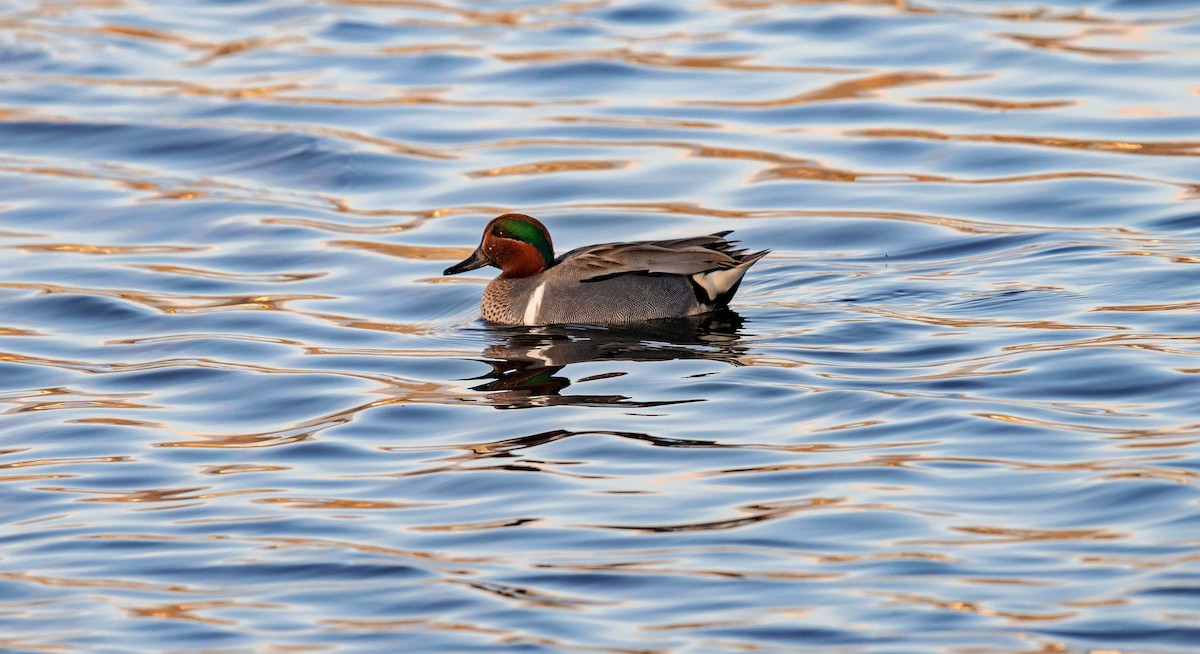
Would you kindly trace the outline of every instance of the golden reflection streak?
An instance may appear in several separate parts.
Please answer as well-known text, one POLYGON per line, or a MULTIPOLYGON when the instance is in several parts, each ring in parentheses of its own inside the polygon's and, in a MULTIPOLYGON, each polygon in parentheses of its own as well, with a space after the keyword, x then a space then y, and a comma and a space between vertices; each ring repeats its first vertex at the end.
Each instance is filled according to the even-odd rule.
POLYGON ((1195 264, 1200 263, 1200 256, 1181 255, 1168 252, 1138 251, 1116 251, 1111 253, 1114 256, 1130 256, 1153 257, 1164 259, 1172 263, 1181 264, 1195 264))
MULTIPOLYGON (((1185 424, 1165 427, 1136 429, 1108 427, 1060 422, 996 413, 974 413, 978 417, 1005 422, 1073 432, 1099 434, 1113 437, 1113 440, 1133 440, 1182 437, 1187 436, 1200 436, 1200 423, 1185 424)), ((1178 471, 1179 474, 1184 474, 1190 479, 1193 475, 1178 471)))
POLYGON ((933 96, 914 99, 918 102, 926 103, 955 104, 985 109, 991 109, 1001 111, 1020 111, 1050 109, 1062 108, 1079 105, 1077 100, 1022 101, 1005 100, 990 98, 957 97, 941 96, 933 96))
POLYGON ((230 310, 260 310, 287 311, 286 304, 293 301, 334 299, 329 295, 188 295, 170 293, 60 286, 53 284, 27 283, 0 283, 0 288, 5 288, 40 291, 44 294, 67 294, 90 295, 130 301, 169 314, 205 313, 230 310))
POLYGON ((328 272, 300 273, 237 273, 205 269, 186 266, 155 264, 125 264, 129 267, 167 274, 171 274, 227 281, 258 283, 286 283, 304 281, 327 276, 328 272))
POLYGON ((384 395, 384 399, 373 400, 345 409, 302 421, 286 428, 256 433, 195 435, 192 440, 154 443, 156 447, 228 448, 272 447, 307 441, 323 430, 349 423, 360 413, 373 408, 399 404, 418 403, 444 404, 481 403, 488 402, 472 394, 467 394, 452 386, 438 383, 404 379, 389 375, 373 375, 343 371, 274 369, 254 367, 257 372, 293 374, 332 374, 340 376, 375 381, 382 386, 373 393, 384 395))
POLYGON ((471 178, 485 178, 503 176, 519 176, 573 172, 596 171, 607 171, 626 168, 632 166, 635 162, 628 160, 551 160, 506 166, 465 172, 464 175, 471 178))
MULTIPOLYGON (((883 503, 849 503, 846 498, 814 497, 780 502, 755 504, 738 507, 740 511, 751 513, 747 516, 721 520, 668 525, 586 525, 591 528, 633 531, 648 533, 670 533, 735 529, 767 521, 789 517, 798 512, 821 509, 834 508, 843 511, 858 510, 904 512, 926 515, 948 515, 913 509, 907 509, 883 503)), ((678 475, 673 478, 690 477, 694 475, 678 475)))
POLYGON ((551 211, 572 211, 576 210, 675 214, 728 219, 813 218, 892 220, 942 227, 969 234, 1008 234, 1041 233, 1047 231, 1059 231, 1110 234, 1135 234, 1140 232, 1124 227, 1099 227, 1053 226, 1030 224, 989 222, 929 214, 887 211, 807 210, 794 209, 784 210, 737 210, 713 208, 689 202, 610 202, 606 203, 577 203, 565 205, 553 205, 542 208, 551 211))
POLYGON ((378 321, 359 317, 320 312, 311 312, 292 310, 293 313, 324 321, 345 328, 387 332, 414 335, 428 335, 437 333, 441 330, 436 325, 420 323, 399 323, 378 321))
POLYGON ((88 497, 77 500, 83 502, 121 503, 148 503, 171 502, 194 500, 204 500, 253 494, 280 492, 280 489, 244 489, 204 493, 200 492, 212 487, 144 489, 121 491, 113 491, 84 488, 48 486, 34 489, 39 491, 91 495, 99 495, 103 497, 88 497))
POLYGON ((355 209, 342 201, 326 197, 339 213, 349 213, 359 216, 370 217, 404 215, 412 216, 413 220, 407 223, 400 223, 380 225, 356 225, 315 219, 287 217, 269 217, 260 219, 263 224, 276 224, 300 226, 319 230, 342 233, 365 234, 387 234, 407 231, 424 225, 428 220, 458 215, 486 215, 491 216, 514 211, 516 208, 486 205, 469 205, 421 210, 398 211, 394 210, 367 210, 355 209))
POLYGON ((1080 139, 1061 137, 996 134, 954 134, 932 130, 904 128, 849 130, 843 133, 847 136, 880 139, 910 139, 921 140, 975 142, 1028 145, 1042 147, 1151 156, 1173 156, 1192 157, 1200 155, 1200 141, 1134 141, 1095 139, 1080 139))
POLYGON ((438 618, 420 618, 416 619, 324 619, 318 623, 330 626, 329 632, 338 633, 406 631, 410 630, 429 631, 462 632, 494 637, 500 643, 509 647, 533 645, 557 651, 599 652, 609 654, 669 654, 669 650, 647 649, 635 649, 598 646, 590 643, 577 645, 557 639, 460 622, 448 622, 438 618))
POLYGON ((12 327, 0 326, 0 336, 45 336, 45 334, 36 331, 12 327))
POLYGON ((461 532, 480 531, 516 527, 542 522, 542 518, 515 518, 471 523, 457 523, 441 525, 410 526, 413 531, 443 532, 461 532))
POLYGON ((960 540, 918 539, 905 541, 904 544, 915 545, 969 546, 1055 541, 1109 541, 1129 538, 1133 534, 1109 531, 1105 529, 1023 529, 987 526, 957 526, 950 529, 969 534, 987 537, 982 539, 960 540))
POLYGON ((621 604, 617 602, 587 599, 574 597, 561 593, 533 589, 528 587, 484 581, 468 581, 453 579, 447 579, 442 582, 465 586, 505 599, 515 601, 522 605, 543 608, 578 610, 590 606, 611 606, 621 604))
MULTIPOLYGON (((44 238, 49 236, 44 233, 7 230, 0 230, 0 237, 5 238, 44 238)), ((0 211, 5 211, 11 208, 5 205, 0 205, 0 211)))
MULTIPOLYGON (((1056 11, 1048 7, 1034 7, 1011 9, 1006 8, 994 10, 971 10, 952 6, 942 7, 915 3, 911 0, 785 0, 785 4, 798 5, 830 5, 843 4, 855 6, 877 6, 893 8, 898 12, 920 15, 941 15, 955 17, 980 18, 1023 23, 1070 23, 1116 25, 1124 25, 1139 28, 1141 24, 1123 22, 1119 17, 1094 15, 1087 9, 1080 9, 1056 11)), ((716 0, 717 6, 728 9, 745 10, 772 9, 780 5, 780 0, 716 0)), ((1170 24, 1170 20, 1165 19, 1153 24, 1170 24)))
MULTIPOLYGON (((155 409, 164 407, 127 401, 133 398, 140 398, 152 395, 146 392, 101 394, 79 391, 65 387, 50 387, 35 389, 18 393, 8 393, 0 395, 0 403, 17 405, 0 413, 0 415, 49 410, 72 409, 155 409)), ((7 360, 4 354, 0 352, 0 360, 7 360)))
MULTIPOLYGON (((621 140, 528 138, 503 140, 467 146, 462 149, 492 149, 536 146, 618 148, 641 147, 657 147, 685 150, 690 156, 755 161, 778 164, 763 170, 751 178, 751 182, 773 179, 812 179, 834 182, 887 183, 1001 184, 1034 182, 1063 179, 1107 179, 1159 184, 1177 187, 1189 192, 1196 192, 1200 185, 1121 173, 1107 173, 1087 171, 1066 171, 1054 173, 1037 173, 976 179, 906 172, 866 172, 840 169, 815 161, 769 151, 728 148, 687 141, 649 140, 621 140)), ((1075 228, 1067 227, 1062 229, 1092 231, 1097 228, 1075 228)))
POLYGON ((448 99, 434 91, 411 89, 407 94, 378 97, 299 96, 295 95, 280 96, 274 95, 263 98, 264 101, 276 102, 286 104, 313 105, 382 106, 429 105, 460 107, 475 107, 532 108, 550 106, 572 106, 597 104, 596 100, 571 98, 547 100, 502 100, 498 99, 484 100, 448 99))
POLYGON ((333 509, 356 510, 403 510, 435 507, 444 505, 444 503, 405 503, 377 500, 329 498, 281 497, 255 498, 252 503, 280 505, 289 509, 315 509, 322 510, 333 509))
POLYGON ((1157 55, 1168 54, 1168 51, 1158 50, 1093 47, 1073 45, 1074 41, 1097 35, 1109 35, 1115 33, 1110 30, 1099 31, 1095 30, 1086 30, 1076 34, 1052 36, 1028 34, 1002 33, 994 35, 1037 49, 1058 52, 1063 52, 1115 60, 1139 59, 1157 55))
POLYGON ((181 64, 187 67, 194 67, 203 66, 219 59, 255 50, 274 48, 278 46, 302 43, 307 39, 299 36, 288 35, 274 38, 253 37, 220 43, 215 43, 208 46, 209 51, 197 59, 181 64))
POLYGON ((202 474, 222 475, 261 472, 271 472, 292 470, 290 466, 254 464, 229 464, 227 465, 217 465, 203 466, 200 471, 202 474))
POLYGON ((1123 173, 1106 173, 1086 171, 1065 171, 1053 173, 1036 173, 985 178, 966 178, 929 174, 898 172, 866 172, 834 169, 817 164, 794 166, 779 166, 765 169, 753 176, 750 181, 802 179, 837 182, 872 183, 880 184, 913 183, 961 184, 969 185, 1016 184, 1045 181, 1086 179, 1096 179, 1137 182, 1173 186, 1191 193, 1200 187, 1193 183, 1173 181, 1123 173))
POLYGON ((127 255, 150 254, 169 254, 201 251, 209 248, 194 246, 162 245, 97 245, 66 243, 42 243, 36 244, 25 243, 17 245, 3 246, 7 248, 16 249, 26 252, 68 252, 93 255, 127 255))
POLYGON ((422 219, 407 223, 398 223, 382 225, 357 225, 317 219, 285 217, 267 217, 259 219, 262 224, 296 226, 321 231, 352 234, 388 234, 404 232, 415 228, 426 222, 422 219))
POLYGON ((6 648, 10 648, 17 651, 50 652, 70 652, 75 650, 71 646, 45 643, 37 643, 32 641, 29 637, 15 638, 9 638, 0 636, 0 647, 6 648))
MULTIPOLYGON (((1013 352, 1020 353, 1064 351, 1076 349, 1111 347, 1129 347, 1142 350, 1153 350, 1176 354, 1194 355, 1200 352, 1154 345, 1152 339, 1194 341, 1200 337, 1150 334, 1117 334, 1071 341, 1023 344, 1003 347, 1005 354, 991 354, 967 358, 952 362, 919 365, 915 368, 944 367, 952 364, 958 366, 949 372, 924 375, 892 378, 896 381, 944 379, 967 376, 989 365, 1009 362, 1013 352)), ((965 393, 957 393, 951 397, 941 394, 911 390, 901 393, 875 389, 859 388, 856 392, 866 392, 898 397, 923 397, 942 401, 949 399, 1078 414, 1090 416, 1099 413, 1132 417, 1147 417, 1145 413, 1123 414, 1120 409, 1137 407, 1138 405, 1121 406, 1108 403, 1084 402, 1047 402, 981 397, 965 393)), ((740 358, 741 364, 750 366, 795 367, 815 365, 809 362, 780 357, 758 356, 740 358)), ((829 391, 828 387, 808 385, 795 385, 799 389, 814 392, 829 391)), ((1130 438, 1141 437, 1145 430, 1118 430, 1119 434, 1133 432, 1130 438)), ((1179 428, 1172 428, 1163 435, 1180 435, 1179 428)), ((1046 423, 1070 429, 1069 423, 1046 423)), ((1190 372, 1184 368, 1180 372, 1190 372)))
POLYGON ((378 632, 405 631, 409 630, 463 633, 492 636, 500 643, 510 648, 515 647, 532 645, 555 651, 599 652, 609 654, 669 654, 669 650, 634 649, 597 646, 593 644, 574 645, 557 639, 460 622, 449 622, 439 618, 418 618, 414 619, 320 619, 319 624, 328 625, 331 633, 378 632))
POLYGON ((862 68, 823 66, 791 66, 748 63, 754 59, 754 55, 729 55, 717 56, 673 55, 663 52, 640 52, 627 48, 616 48, 604 50, 544 50, 521 52, 492 53, 492 57, 502 62, 531 63, 564 62, 617 61, 652 68, 694 68, 736 72, 762 72, 818 74, 849 74, 862 72, 862 68))
POLYGON ((174 200, 188 200, 215 194, 219 191, 227 194, 222 199, 235 199, 249 203, 261 204, 265 203, 308 208, 327 209, 326 204, 307 203, 276 196, 266 192, 208 178, 192 180, 169 180, 181 184, 211 187, 206 190, 168 189, 161 183, 149 180, 162 178, 161 173, 107 162, 100 164, 93 162, 86 164, 91 169, 74 169, 30 164, 20 160, 0 157, 5 164, 0 166, 0 170, 7 170, 20 175, 40 175, 50 177, 94 180, 107 183, 120 188, 145 194, 144 201, 174 200), (229 191, 235 191, 246 195, 238 197, 229 191))
POLYGON ((1031 353, 1036 352, 1051 352, 1097 348, 1127 348, 1156 351, 1165 353, 1196 356, 1200 354, 1200 350, 1185 350, 1158 344, 1158 342, 1180 342, 1200 346, 1200 335, 1141 333, 1127 333, 1110 335, 1064 342, 1032 343, 1011 345, 1001 348, 1007 352, 1031 353))
POLYGON ((371 348, 336 347, 305 346, 303 350, 305 354, 316 355, 351 356, 379 356, 393 358, 397 357, 412 358, 460 359, 469 360, 479 356, 479 351, 467 349, 455 349, 371 348))
POLYGON ((393 452, 407 452, 460 450, 461 453, 442 460, 478 459, 492 457, 506 457, 515 452, 523 451, 574 437, 596 435, 609 436, 664 447, 698 447, 718 449, 735 449, 813 453, 867 451, 933 445, 938 441, 914 441, 865 444, 817 443, 789 444, 763 443, 724 443, 717 441, 669 438, 640 433, 608 430, 554 430, 546 432, 500 440, 449 444, 402 446, 384 446, 381 450, 393 452))
POLYGON ((300 442, 327 428, 345 424, 363 410, 400 403, 448 403, 479 402, 481 398, 464 394, 452 386, 388 376, 342 371, 314 370, 299 370, 295 368, 276 368, 201 358, 193 359, 168 359, 131 364, 93 364, 89 362, 36 358, 32 356, 0 352, 0 361, 18 361, 32 364, 98 373, 113 373, 150 370, 174 367, 204 367, 249 372, 283 374, 332 374, 343 377, 370 380, 384 386, 378 392, 391 397, 362 404, 276 431, 242 434, 212 434, 178 442, 155 443, 162 448, 256 448, 300 442))
POLYGON ((985 585, 1009 585, 1022 586, 1041 587, 1056 586, 1055 582, 1037 580, 1013 578, 968 577, 963 577, 956 580, 963 583, 985 585))
POLYGON ((322 125, 277 123, 246 120, 209 120, 207 121, 175 121, 170 123, 184 127, 209 128, 214 127, 241 131, 254 130, 308 135, 354 142, 372 146, 384 152, 395 154, 442 160, 450 160, 459 159, 456 155, 425 145, 419 146, 394 139, 376 136, 349 129, 322 125))
MULTIPOLYGON (((250 120, 208 120, 204 121, 170 120, 162 124, 186 128, 213 128, 233 130, 240 132, 252 131, 310 135, 317 137, 349 141, 375 147, 382 152, 440 160, 451 160, 459 158, 452 154, 427 146, 419 146, 395 139, 371 135, 355 130, 324 125, 290 124, 250 120)), ((280 85, 265 87, 222 89, 173 80, 127 80, 108 78, 89 78, 65 77, 59 81, 65 84, 94 86, 139 87, 174 90, 180 95, 200 95, 233 96, 229 99, 266 96, 281 92, 304 88, 299 85, 280 85)), ((24 120, 35 119, 62 122, 79 122, 75 119, 62 116, 49 117, 32 112, 9 116, 0 111, 0 121, 10 118, 24 120)), ((0 78, 0 83, 18 81, 22 78, 0 78)))
POLYGON ((126 613, 131 617, 161 619, 184 620, 210 624, 229 625, 238 624, 236 620, 210 617, 198 615, 197 611, 203 611, 225 609, 234 609, 243 610, 248 608, 261 609, 284 609, 285 605, 257 602, 247 602, 231 600, 212 600, 198 602, 165 604, 138 608, 131 607, 126 609, 126 613))
POLYGON ((43 466, 71 465, 91 463, 114 463, 133 462, 133 458, 129 456, 95 456, 91 457, 71 457, 44 459, 39 459, 6 463, 0 464, 0 469, 24 468, 28 467, 43 466))
POLYGON ((1148 312, 1171 311, 1194 311, 1200 308, 1200 301, 1156 304, 1130 305, 1111 305, 1096 307, 1089 310, 1092 312, 1148 312))
POLYGON ((159 584, 137 581, 118 579, 102 579, 61 577, 38 575, 28 572, 0 572, 0 579, 36 584, 53 587, 99 588, 119 590, 131 590, 190 594, 206 592, 189 586, 176 584, 159 584))
POLYGON ((1042 622, 1063 620, 1072 618, 1078 615, 1079 611, 1069 611, 1053 613, 1042 613, 1018 612, 987 608, 977 602, 944 600, 911 594, 888 594, 896 603, 924 605, 950 611, 970 613, 990 617, 999 617, 1018 622, 1042 622))
POLYGON ((1089 555, 1081 557, 1081 562, 1106 566, 1119 566, 1134 569, 1150 570, 1176 568, 1200 561, 1200 554, 1190 553, 1180 555, 1176 554, 1152 554, 1146 553, 1135 557, 1116 555, 1089 555))
POLYGON ((374 392, 387 397, 312 419, 306 420, 285 429, 249 434, 217 434, 196 436, 195 440, 154 443, 158 447, 236 448, 277 446, 307 440, 319 431, 349 422, 360 412, 374 407, 408 403, 458 404, 465 403, 488 403, 487 399, 450 385, 407 379, 391 375, 319 369, 292 369, 223 361, 207 358, 176 358, 137 363, 98 363, 37 357, 15 353, 0 352, 0 361, 10 361, 99 374, 152 370, 179 367, 208 368, 270 374, 332 375, 375 382, 381 386, 374 392))
POLYGON ((183 66, 198 66, 207 64, 217 59, 253 50, 268 48, 304 41, 302 37, 290 35, 273 38, 255 37, 224 42, 210 41, 165 30, 132 25, 111 23, 94 26, 75 26, 53 25, 18 20, 15 24, 24 30, 50 34, 115 36, 129 40, 144 40, 171 44, 187 50, 202 50, 206 53, 195 61, 185 62, 183 66))
POLYGON ((1134 465, 1135 461, 1152 462, 1173 460, 1177 457, 1142 457, 1138 459, 1124 458, 1090 460, 1061 463, 1053 463, 982 457, 950 456, 933 456, 916 453, 875 455, 854 460, 826 463, 810 463, 776 464, 691 472, 667 479, 701 479, 744 474, 769 474, 784 472, 883 467, 910 468, 933 463, 962 463, 995 466, 1012 470, 1033 472, 1056 471, 1074 471, 1104 473, 1137 472, 1149 476, 1171 479, 1183 483, 1193 483, 1200 478, 1200 474, 1188 470, 1134 465))
MULTIPOLYGON (((188 535, 143 533, 102 533, 85 535, 81 538, 92 540, 120 541, 179 542, 193 545, 202 540, 253 544, 270 551, 306 548, 342 550, 341 557, 353 553, 362 553, 409 559, 417 559, 434 563, 457 566, 501 562, 493 557, 452 555, 440 551, 412 550, 341 540, 311 537, 260 537, 222 534, 188 535)), ((456 568, 445 571, 453 574, 464 574, 461 570, 456 568)))
POLYGON ((546 121, 574 124, 590 124, 656 128, 709 129, 727 129, 727 126, 720 123, 709 121, 663 118, 638 117, 592 116, 576 115, 562 115, 545 118, 546 121))
POLYGON ((1131 601, 1127 599, 1115 599, 1084 600, 1072 601, 1066 601, 1060 602, 1061 605, 1069 607, 1089 608, 1093 607, 1112 606, 1119 606, 1127 604, 1131 601))
POLYGON ((832 83, 804 93, 783 98, 763 100, 681 100, 674 103, 678 105, 733 108, 774 108, 794 106, 809 103, 866 98, 875 96, 876 92, 899 87, 919 85, 968 81, 983 79, 986 75, 951 75, 929 72, 890 72, 873 74, 862 77, 832 83))
POLYGON ((476 9, 470 9, 428 0, 325 0, 337 4, 389 7, 420 10, 451 15, 463 19, 464 23, 480 26, 500 26, 515 27, 526 25, 527 18, 563 14, 582 13, 607 6, 607 2, 603 0, 552 3, 507 10, 488 11, 476 9))
POLYGON ((167 429, 171 426, 168 423, 133 419, 104 417, 90 417, 84 418, 71 419, 62 421, 67 424, 98 424, 153 429, 167 429))
MULTIPOLYGON (((105 77, 106 78, 66 75, 36 77, 30 76, 14 76, 0 77, 0 84, 34 83, 40 81, 41 83, 54 82, 66 85, 81 86, 124 87, 143 89, 157 89, 170 92, 176 95, 207 96, 221 97, 232 100, 251 99, 263 99, 280 93, 307 88, 299 83, 286 83, 240 87, 217 87, 179 80, 144 78, 129 79, 105 77)), ((73 119, 59 117, 59 121, 74 122, 73 119)))
POLYGON ((365 57, 370 56, 384 56, 388 57, 429 54, 452 53, 479 53, 485 49, 481 46, 457 43, 434 43, 403 45, 388 45, 355 47, 351 44, 342 43, 335 47, 316 45, 311 45, 304 48, 306 53, 321 55, 365 57))
MULTIPOLYGON (((338 90, 356 93, 360 95, 293 95, 298 91, 317 91, 315 87, 293 82, 267 85, 218 87, 177 80, 97 78, 61 75, 57 76, 16 76, 0 77, 0 84, 10 84, 27 82, 44 84, 54 80, 64 84, 100 86, 129 87, 160 90, 170 95, 183 96, 209 96, 235 100, 253 99, 262 102, 309 105, 383 106, 432 105, 462 107, 494 107, 533 108, 547 106, 575 106, 596 104, 595 100, 586 99, 518 100, 497 99, 481 100, 451 99, 443 97, 441 90, 409 88, 404 94, 379 96, 377 87, 353 89, 339 85, 338 90)), ((345 135, 354 133, 338 130, 327 133, 345 135)), ((383 139, 376 144, 387 146, 393 142, 383 139)), ((413 148, 412 155, 425 151, 420 148, 413 148)), ((63 118, 68 122, 75 122, 69 118, 63 118)))
MULTIPOLYGON (((343 556, 350 552, 382 555, 403 558, 413 558, 436 563, 458 565, 481 563, 492 563, 500 561, 493 557, 470 556, 456 555, 438 551, 413 550, 358 543, 350 541, 323 538, 303 537, 242 537, 222 536, 221 540, 237 540, 242 542, 261 543, 266 549, 275 550, 306 548, 313 548, 343 550, 343 556)), ((145 535, 151 539, 165 538, 173 540, 192 541, 191 537, 184 537, 145 535)), ((112 535, 112 538, 123 538, 129 535, 112 535)))
POLYGON ((326 241, 327 245, 376 253, 399 258, 414 260, 448 260, 453 259, 460 260, 468 256, 473 252, 474 248, 439 247, 351 240, 326 241))
MULTIPOLYGON (((961 328, 973 328, 984 327, 1013 329, 1052 330, 1129 330, 1128 326, 1112 325, 1063 323, 1051 320, 1019 320, 1015 321, 998 318, 953 318, 893 310, 880 307, 859 306, 843 308, 854 313, 861 313, 908 322, 914 322, 939 326, 961 328)), ((790 302, 769 302, 767 306, 780 306, 790 308, 807 308, 809 305, 790 302)))
POLYGON ((178 334, 169 334, 154 336, 107 340, 101 344, 106 345, 132 345, 176 342, 194 340, 217 339, 223 339, 275 344, 292 345, 303 345, 303 342, 290 339, 234 333, 200 332, 190 332, 178 334))
POLYGON ((685 631, 726 627, 750 627, 758 624, 754 621, 742 620, 710 620, 701 622, 689 622, 671 623, 656 625, 643 625, 638 627, 639 630, 655 632, 662 631, 685 631))
POLYGON ((27 475, 6 475, 0 476, 0 483, 10 483, 34 481, 54 480, 63 479, 70 479, 79 477, 81 475, 71 474, 31 474, 27 475))
POLYGON ((407 630, 461 632, 485 635, 503 636, 510 641, 518 639, 518 634, 508 630, 490 628, 463 622, 449 622, 434 618, 394 619, 337 619, 328 618, 319 620, 319 624, 326 625, 330 633, 379 632, 402 631, 407 630))
POLYGON ((538 570, 568 571, 585 573, 602 572, 626 575, 712 577, 722 579, 754 579, 768 581, 791 580, 832 580, 844 578, 846 574, 831 572, 798 572, 787 570, 749 571, 741 570, 689 568, 673 568, 661 566, 662 561, 632 561, 627 562, 600 564, 571 564, 535 563, 531 567, 538 570))

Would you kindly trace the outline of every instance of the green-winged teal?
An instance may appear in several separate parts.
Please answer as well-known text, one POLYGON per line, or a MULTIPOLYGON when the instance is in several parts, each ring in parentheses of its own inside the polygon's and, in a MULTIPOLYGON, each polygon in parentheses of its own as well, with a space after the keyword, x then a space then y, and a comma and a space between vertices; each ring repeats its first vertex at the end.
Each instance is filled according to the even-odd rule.
POLYGON ((609 243, 580 247, 555 258, 549 233, 543 224, 528 215, 504 213, 486 226, 480 246, 465 260, 443 271, 448 276, 492 264, 503 272, 488 284, 481 300, 484 320, 506 325, 538 325, 571 323, 600 324, 627 323, 700 314, 729 304, 748 268, 768 253, 768 249, 748 254, 724 237, 731 232, 671 240, 609 243))

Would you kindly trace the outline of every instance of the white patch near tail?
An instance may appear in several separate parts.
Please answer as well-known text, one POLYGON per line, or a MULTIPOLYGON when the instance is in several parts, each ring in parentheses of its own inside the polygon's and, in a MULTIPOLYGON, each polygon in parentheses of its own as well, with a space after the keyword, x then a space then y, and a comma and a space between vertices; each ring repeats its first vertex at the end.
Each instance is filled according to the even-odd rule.
POLYGON ((733 287, 739 283, 751 266, 768 253, 767 250, 748 256, 739 264, 731 268, 714 270, 695 274, 692 278, 705 292, 708 296, 710 305, 715 303, 729 292, 733 287))
POLYGON ((536 325, 536 320, 544 295, 546 283, 544 282, 534 290, 526 307, 523 317, 522 323, 525 325, 536 325))

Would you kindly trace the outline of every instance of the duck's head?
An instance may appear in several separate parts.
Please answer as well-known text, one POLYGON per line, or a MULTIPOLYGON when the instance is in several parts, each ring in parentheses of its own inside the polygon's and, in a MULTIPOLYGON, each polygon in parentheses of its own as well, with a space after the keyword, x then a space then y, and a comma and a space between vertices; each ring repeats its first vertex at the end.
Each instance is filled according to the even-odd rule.
POLYGON ((512 278, 527 277, 536 274, 549 267, 554 259, 553 246, 547 230, 543 224, 530 216, 510 213, 495 218, 486 226, 480 246, 465 260, 446 269, 443 275, 452 275, 490 265, 496 266, 502 270, 501 277, 512 278))

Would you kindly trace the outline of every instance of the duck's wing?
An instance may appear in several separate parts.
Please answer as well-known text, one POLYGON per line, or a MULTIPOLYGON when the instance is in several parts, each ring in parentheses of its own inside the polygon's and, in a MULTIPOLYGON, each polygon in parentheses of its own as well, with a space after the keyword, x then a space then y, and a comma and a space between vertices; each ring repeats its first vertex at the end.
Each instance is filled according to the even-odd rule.
POLYGON ((628 274, 689 276, 710 271, 730 269, 738 265, 745 251, 732 249, 736 243, 725 238, 729 231, 716 234, 672 240, 610 243, 590 246, 571 251, 562 256, 557 265, 569 270, 581 282, 592 282, 628 274))

